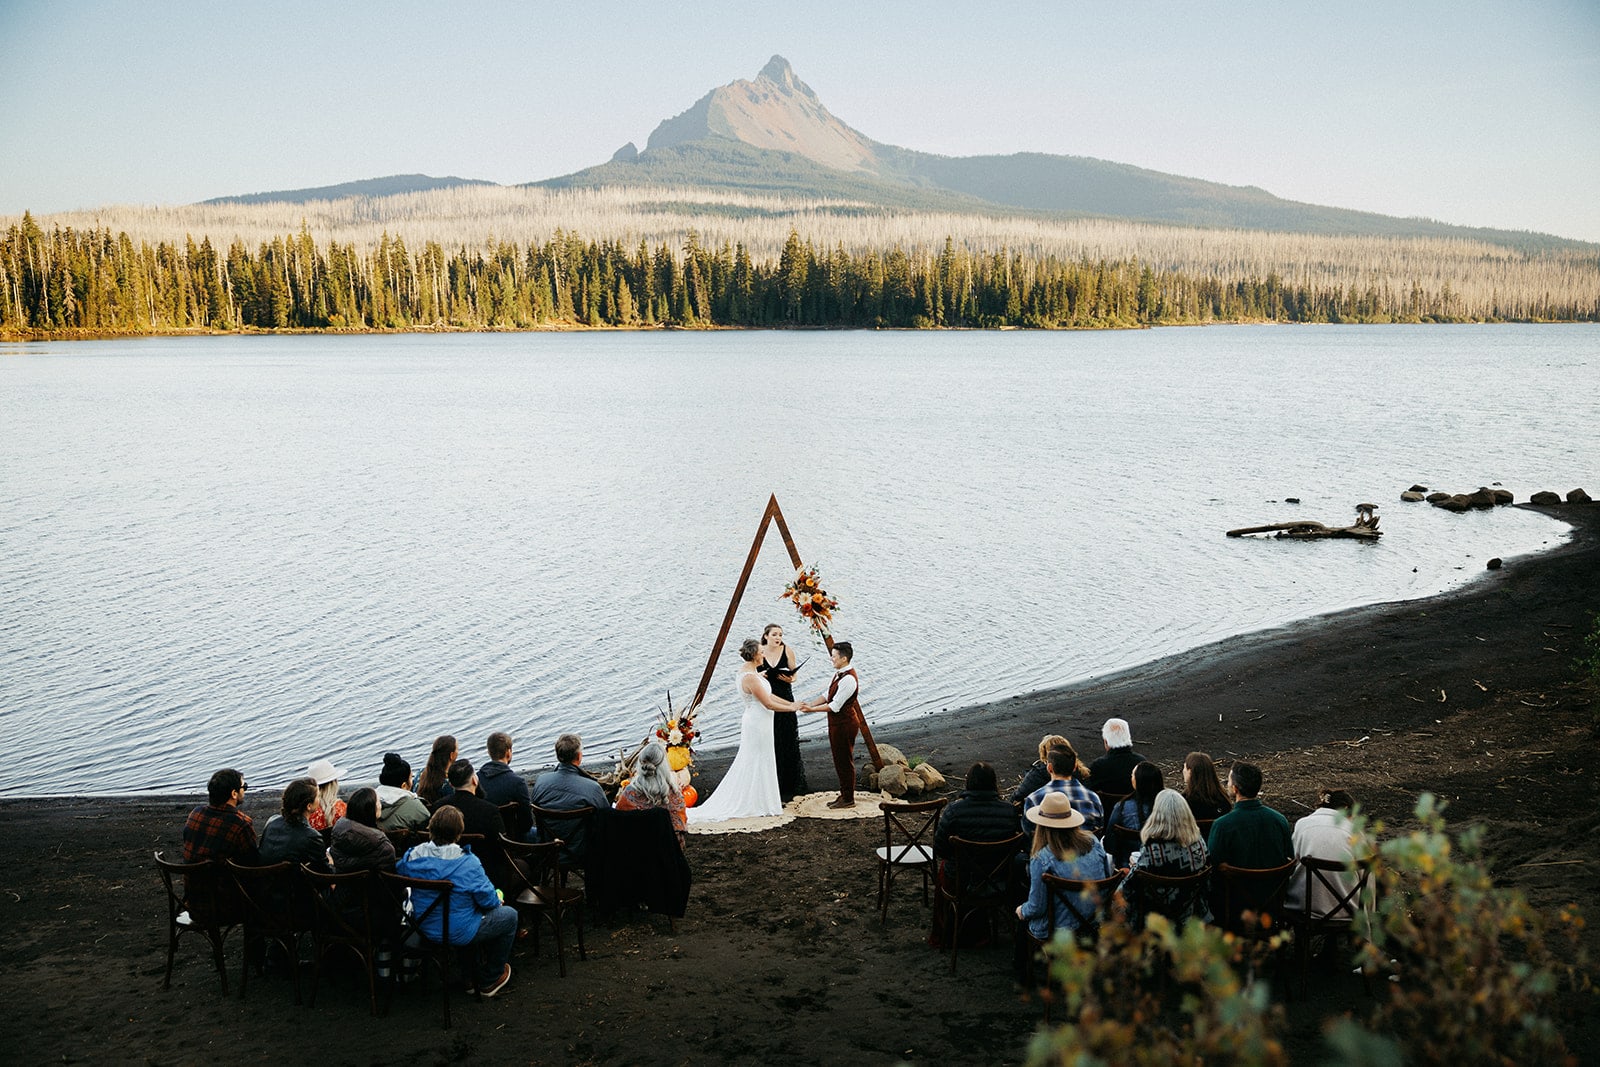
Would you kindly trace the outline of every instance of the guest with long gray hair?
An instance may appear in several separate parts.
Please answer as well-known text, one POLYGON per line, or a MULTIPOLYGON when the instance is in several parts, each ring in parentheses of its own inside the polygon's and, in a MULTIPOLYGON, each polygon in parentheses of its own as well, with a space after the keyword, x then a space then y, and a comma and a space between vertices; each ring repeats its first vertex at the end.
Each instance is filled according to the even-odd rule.
POLYGON ((1144 916, 1151 910, 1158 911, 1179 924, 1191 917, 1207 919, 1207 910, 1204 893, 1165 890, 1137 893, 1129 891, 1133 869, 1165 877, 1180 877, 1205 870, 1209 862, 1208 850, 1186 798, 1175 790, 1163 787, 1155 796, 1149 815, 1140 832, 1141 846, 1129 874, 1119 889, 1125 896, 1128 908, 1127 919, 1135 928, 1143 928, 1144 916))
POLYGON ((657 741, 646 745, 639 755, 632 778, 618 793, 615 807, 619 810, 639 810, 657 807, 665 808, 670 814, 681 845, 686 832, 687 819, 685 802, 676 780, 668 766, 666 747, 657 741))

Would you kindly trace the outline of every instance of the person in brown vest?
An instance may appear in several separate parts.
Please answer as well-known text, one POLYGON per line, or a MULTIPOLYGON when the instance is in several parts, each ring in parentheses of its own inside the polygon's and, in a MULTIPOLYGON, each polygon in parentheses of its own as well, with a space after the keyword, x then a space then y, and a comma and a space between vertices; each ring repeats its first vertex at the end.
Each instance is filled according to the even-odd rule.
POLYGON ((828 732, 833 759, 840 786, 840 798, 828 804, 829 808, 852 808, 855 804, 854 790, 855 782, 853 747, 859 728, 859 680, 852 666, 853 647, 849 641, 840 641, 833 644, 832 660, 836 670, 827 690, 801 709, 807 711, 824 711, 828 713, 828 732))

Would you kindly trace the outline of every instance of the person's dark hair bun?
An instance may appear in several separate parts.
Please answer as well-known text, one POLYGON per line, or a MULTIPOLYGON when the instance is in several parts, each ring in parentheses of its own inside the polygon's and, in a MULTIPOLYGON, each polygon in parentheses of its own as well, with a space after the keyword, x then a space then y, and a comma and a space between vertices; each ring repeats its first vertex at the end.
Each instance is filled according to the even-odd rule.
POLYGON ((411 768, 408 762, 396 752, 387 752, 383 758, 383 767, 380 773, 380 783, 389 786, 403 786, 411 774, 411 768))

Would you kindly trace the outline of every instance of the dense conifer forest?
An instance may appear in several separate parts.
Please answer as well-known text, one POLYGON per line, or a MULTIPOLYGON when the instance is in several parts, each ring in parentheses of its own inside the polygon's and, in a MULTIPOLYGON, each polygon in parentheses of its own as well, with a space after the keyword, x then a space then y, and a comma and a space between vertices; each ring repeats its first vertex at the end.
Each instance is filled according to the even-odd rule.
POLYGON ((307 228, 251 247, 236 239, 224 250, 207 239, 148 243, 105 228, 42 228, 28 214, 0 235, 0 334, 15 338, 204 330, 282 330, 522 329, 549 326, 694 327, 1095 328, 1253 320, 1295 322, 1600 321, 1600 302, 1569 293, 1460 297, 1446 285, 1328 284, 1222 270, 1195 272, 1153 268, 1134 257, 1093 259, 999 249, 977 252, 946 237, 942 247, 863 249, 819 246, 792 230, 777 257, 753 257, 742 242, 704 246, 692 229, 678 246, 591 239, 557 229, 549 241, 446 248, 432 240, 415 249, 385 233, 372 247, 317 241, 307 228))

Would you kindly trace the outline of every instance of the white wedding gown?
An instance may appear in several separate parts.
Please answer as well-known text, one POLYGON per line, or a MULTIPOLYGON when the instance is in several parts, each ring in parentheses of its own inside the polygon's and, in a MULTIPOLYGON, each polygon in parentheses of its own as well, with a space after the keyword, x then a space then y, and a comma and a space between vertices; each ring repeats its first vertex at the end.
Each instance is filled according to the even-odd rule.
MULTIPOLYGON (((732 764, 708 800, 687 811, 690 824, 716 822, 730 819, 780 815, 783 809, 776 769, 773 714, 740 685, 739 692, 743 705, 740 746, 732 764)), ((755 680, 770 696, 771 688, 758 672, 755 680)), ((745 675, 741 672, 738 679, 741 684, 745 675)))

